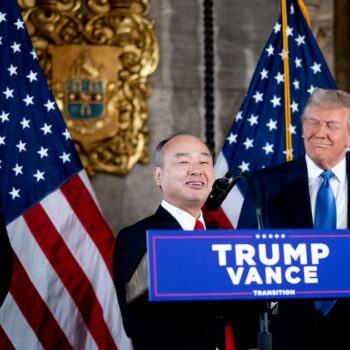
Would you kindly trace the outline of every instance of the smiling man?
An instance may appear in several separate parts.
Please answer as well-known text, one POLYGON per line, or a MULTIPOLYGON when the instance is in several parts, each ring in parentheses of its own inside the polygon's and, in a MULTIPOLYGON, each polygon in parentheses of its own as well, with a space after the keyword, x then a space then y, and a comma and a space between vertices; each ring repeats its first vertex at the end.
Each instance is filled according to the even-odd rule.
MULTIPOLYGON (((304 141, 306 155, 291 162, 260 170, 254 174, 253 179, 262 209, 264 228, 335 228, 342 229, 349 228, 349 193, 350 160, 346 157, 347 149, 350 145, 350 94, 339 90, 314 89, 302 114, 304 141)), ((292 349, 307 350, 349 349, 348 331, 350 327, 350 305, 348 299, 340 299, 327 310, 320 310, 314 300, 304 300, 279 301, 278 315, 272 316, 273 350, 287 350, 292 349)), ((254 202, 249 192, 245 199, 238 224, 238 228, 257 228, 254 202)))
MULTIPOLYGON (((114 279, 126 334, 132 339, 134 350, 225 350, 226 326, 234 324, 236 346, 237 350, 254 348, 256 343, 256 332, 251 336, 247 332, 255 327, 249 327, 240 315, 237 307, 233 307, 232 303, 200 302, 149 302, 147 291, 128 303, 126 293, 126 286, 133 275, 146 251, 146 230, 151 229, 162 229, 193 230, 199 220, 203 229, 205 225, 201 209, 211 191, 214 180, 213 160, 210 152, 205 144, 199 138, 186 134, 178 134, 160 142, 155 150, 153 158, 154 166, 154 178, 162 193, 163 200, 156 213, 120 231, 117 237, 114 255, 114 279)), ((253 321, 258 320, 258 315, 253 315, 253 321)))

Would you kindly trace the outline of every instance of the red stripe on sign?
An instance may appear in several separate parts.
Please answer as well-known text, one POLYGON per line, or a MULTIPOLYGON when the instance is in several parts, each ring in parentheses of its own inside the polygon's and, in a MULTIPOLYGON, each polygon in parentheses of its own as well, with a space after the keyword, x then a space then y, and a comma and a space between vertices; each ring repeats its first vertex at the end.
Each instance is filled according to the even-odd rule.
POLYGON ((75 176, 68 181, 61 187, 61 191, 64 195, 85 229, 88 233, 100 252, 101 255, 104 260, 109 271, 112 277, 112 265, 114 241, 115 241, 113 234, 102 215, 94 200, 79 176, 75 176))
MULTIPOLYGON (((117 349, 116 345, 110 333, 110 331, 103 317, 103 311, 90 282, 62 238, 56 230, 47 214, 40 205, 36 205, 24 214, 24 217, 30 230, 49 261, 75 302, 85 322, 99 349, 117 349)), ((83 249, 84 242, 81 242, 81 249, 83 249)))
POLYGON ((14 272, 12 278, 10 291, 15 301, 28 323, 31 327, 42 345, 46 349, 72 349, 72 347, 56 320, 44 301, 39 294, 32 283, 27 273, 15 253, 14 256, 14 272))

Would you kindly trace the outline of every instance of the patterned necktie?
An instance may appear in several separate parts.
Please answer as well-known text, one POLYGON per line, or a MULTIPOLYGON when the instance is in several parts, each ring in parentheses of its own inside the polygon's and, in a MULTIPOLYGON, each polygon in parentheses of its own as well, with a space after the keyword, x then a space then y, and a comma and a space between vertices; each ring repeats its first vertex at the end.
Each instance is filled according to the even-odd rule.
MULTIPOLYGON (((318 192, 316 202, 315 224, 315 228, 326 229, 336 229, 336 205, 334 195, 332 189, 330 185, 330 179, 334 176, 333 172, 329 170, 325 170, 320 176, 322 176, 323 180, 318 192)), ((321 301, 315 301, 315 307, 326 316, 336 302, 336 300, 325 300, 321 301)))

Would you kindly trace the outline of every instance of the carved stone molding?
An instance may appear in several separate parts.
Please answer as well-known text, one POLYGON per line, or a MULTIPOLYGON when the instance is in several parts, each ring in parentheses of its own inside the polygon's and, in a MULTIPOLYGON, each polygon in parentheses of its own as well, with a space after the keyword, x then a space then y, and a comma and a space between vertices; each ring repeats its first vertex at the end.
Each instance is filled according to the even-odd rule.
POLYGON ((127 174, 137 162, 144 163, 150 161, 147 147, 149 130, 145 125, 148 115, 147 99, 150 89, 147 79, 156 69, 159 58, 159 47, 153 28, 154 24, 145 18, 150 8, 149 0, 18 0, 26 24, 42 67, 65 119, 84 166, 91 177, 96 171, 117 174, 127 174))

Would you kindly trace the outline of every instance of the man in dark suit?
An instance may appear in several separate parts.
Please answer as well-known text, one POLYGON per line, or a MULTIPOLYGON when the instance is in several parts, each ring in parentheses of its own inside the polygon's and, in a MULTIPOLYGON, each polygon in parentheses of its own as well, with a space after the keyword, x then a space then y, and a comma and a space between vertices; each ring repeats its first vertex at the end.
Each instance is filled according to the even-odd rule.
MULTIPOLYGON (((350 162, 346 158, 346 152, 350 144, 350 95, 343 91, 333 90, 316 89, 310 97, 302 116, 305 149, 307 155, 294 161, 263 169, 255 173, 252 179, 261 205, 264 228, 311 228, 316 227, 315 220, 317 210, 316 203, 317 194, 322 182, 321 173, 325 170, 331 170, 334 175, 329 181, 336 202, 336 229, 349 228, 349 207, 348 200, 349 196, 350 162)), ((326 315, 317 310, 315 306, 315 300, 298 300, 280 301, 277 315, 271 317, 271 324, 273 335, 273 350, 287 350, 291 349, 308 350, 350 349, 350 339, 348 333, 350 329, 350 309, 348 299, 339 299, 326 315)), ((238 228, 257 228, 257 223, 252 195, 248 193, 245 198, 238 224, 238 228)))
POLYGON ((0 213, 0 306, 1 306, 9 290, 13 266, 13 254, 12 250, 7 233, 6 227, 3 218, 0 213))
MULTIPOLYGON (((229 303, 205 302, 149 302, 147 291, 127 304, 126 297, 126 285, 130 280, 146 251, 146 229, 174 229, 193 230, 198 219, 205 226, 201 209, 211 190, 214 179, 213 162, 212 157, 206 145, 196 137, 186 134, 179 134, 159 143, 154 153, 154 178, 157 185, 161 188, 163 199, 161 204, 155 214, 121 230, 117 237, 114 258, 114 278, 125 331, 131 339, 135 350, 225 350, 225 334, 227 323, 235 323, 234 328, 237 350, 256 347, 256 333, 252 337, 244 330, 248 326, 244 323, 245 313, 241 314, 238 309, 233 310, 229 303)), ((254 320, 258 322, 258 316, 254 314, 254 320)))

